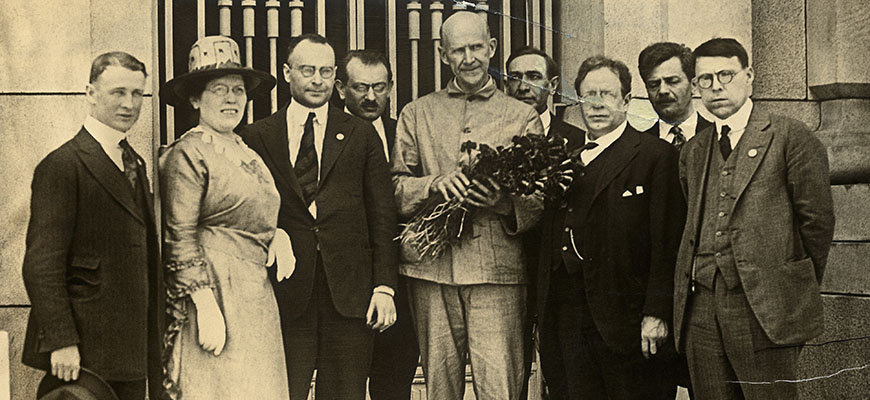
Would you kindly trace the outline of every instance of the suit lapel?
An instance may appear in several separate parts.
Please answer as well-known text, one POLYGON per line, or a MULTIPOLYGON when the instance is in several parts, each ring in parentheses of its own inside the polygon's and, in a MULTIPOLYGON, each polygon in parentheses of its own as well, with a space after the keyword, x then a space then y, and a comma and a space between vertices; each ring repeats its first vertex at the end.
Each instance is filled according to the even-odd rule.
POLYGON ((622 134, 605 152, 610 152, 602 159, 605 163, 602 167, 600 177, 596 182, 591 204, 593 204, 601 193, 620 172, 627 167, 637 154, 640 141, 638 134, 630 125, 626 125, 625 131, 622 134))
MULTIPOLYGON (((687 175, 696 177, 701 183, 686 189, 695 191, 694 196, 695 201, 694 210, 701 210, 704 200, 704 192, 706 187, 712 152, 714 148, 715 128, 700 131, 698 135, 690 141, 687 145, 691 145, 696 147, 695 151, 692 151, 686 155, 692 158, 686 161, 687 167, 693 170, 687 171, 687 175), (702 156, 704 160, 699 160, 702 156)), ((695 213, 695 226, 700 228, 700 223, 702 216, 700 211, 695 213)), ((684 147, 683 151, 688 151, 684 147)))
POLYGON ((287 125, 287 105, 268 118, 268 126, 263 130, 262 134, 256 135, 263 141, 263 145, 276 170, 277 174, 275 174, 276 182, 281 193, 294 192, 301 200, 303 196, 302 190, 296 178, 292 163, 290 159, 287 125))
POLYGON ((697 121, 695 132, 696 136, 698 134, 708 127, 713 125, 713 123, 712 122, 707 120, 702 116, 698 112, 697 121))
POLYGON ((395 134, 397 123, 397 121, 389 118, 382 117, 382 121, 384 124, 385 135, 387 142, 388 151, 392 152, 392 149, 395 142, 395 134))
POLYGON ((115 200, 137 220, 144 224, 145 220, 141 210, 136 204, 130 184, 124 175, 105 153, 100 145, 83 127, 74 139, 78 149, 77 154, 87 169, 115 200))
POLYGON ((347 123, 350 116, 337 108, 329 107, 328 118, 324 138, 322 150, 319 185, 324 182, 346 144, 350 139, 350 135, 353 134, 353 126, 347 123))
POLYGON ((734 184, 736 199, 733 204, 737 204, 742 194, 748 185, 752 177, 762 161, 768 149, 772 139, 772 135, 766 130, 770 125, 770 120, 768 114, 756 110, 752 110, 746 129, 731 156, 736 158, 736 168, 734 174, 734 184))

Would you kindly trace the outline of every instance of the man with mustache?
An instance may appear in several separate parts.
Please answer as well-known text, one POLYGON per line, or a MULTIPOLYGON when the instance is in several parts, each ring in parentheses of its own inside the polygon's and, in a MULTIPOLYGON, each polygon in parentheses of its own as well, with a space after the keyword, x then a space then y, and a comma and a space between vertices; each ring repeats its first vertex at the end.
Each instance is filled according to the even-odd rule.
MULTIPOLYGON (((691 49, 683 45, 670 42, 659 42, 646 47, 638 56, 638 68, 645 85, 649 99, 660 118, 646 133, 671 143, 679 152, 685 143, 697 134, 713 124, 704 118, 695 110, 692 101, 692 92, 694 87, 695 67, 691 49)), ((674 374, 674 379, 679 385, 687 388, 690 398, 694 398, 686 358, 681 354, 674 358, 670 371, 674 374)))
POLYGON ((677 386, 665 376, 660 358, 673 350, 668 323, 671 317, 674 266, 677 240, 683 224, 684 200, 678 184, 676 150, 665 142, 635 130, 626 122, 626 110, 630 101, 631 75, 624 63, 601 56, 587 58, 579 68, 574 88, 581 97, 581 113, 588 130, 579 157, 583 167, 578 170, 564 202, 548 207, 542 218, 542 243, 538 287, 538 308, 543 371, 552 399, 674 399, 677 386))
POLYGON ((261 156, 274 177, 282 200, 277 225, 289 234, 297 261, 295 271, 290 278, 278 283, 270 273, 280 313, 291 400, 307 400, 313 372, 317 370, 316 397, 331 399, 364 399, 371 358, 373 330, 384 331, 397 320, 393 298, 396 281, 397 250, 394 240, 397 223, 389 170, 381 141, 371 124, 328 105, 335 79, 335 61, 333 47, 320 35, 309 33, 290 39, 283 74, 290 87, 291 102, 273 115, 247 127, 242 134, 249 146, 261 156))
POLYGON ((32 184, 31 211, 27 234, 22 276, 32 306, 22 353, 22 362, 26 365, 47 371, 39 392, 78 379, 83 367, 105 379, 120 400, 143 400, 146 395, 146 382, 152 399, 163 398, 161 356, 165 295, 151 195, 144 161, 128 143, 128 133, 139 117, 144 96, 147 73, 143 63, 128 53, 116 51, 103 54, 93 60, 85 93, 90 112, 78 134, 43 159, 35 169, 32 184))
POLYGON ((713 124, 695 111, 692 101, 693 80, 695 75, 694 60, 690 49, 680 44, 669 42, 661 42, 650 45, 639 54, 638 68, 645 85, 649 99, 660 119, 646 132, 670 143, 680 150, 685 143, 699 132, 713 124))
MULTIPOLYGON (((393 81, 389 63, 381 53, 370 50, 354 50, 348 52, 341 62, 337 72, 336 87, 340 96, 345 101, 345 111, 372 123, 383 143, 385 155, 388 159, 395 140, 396 120, 390 118, 386 112, 393 81)), ((408 301, 407 287, 404 277, 399 276, 395 289, 396 323, 389 329, 375 335, 371 370, 369 376, 369 394, 372 400, 407 399, 411 397, 411 387, 418 363, 419 352, 408 301)))
POLYGON ((798 358, 803 344, 824 332, 823 307, 820 288, 834 231, 834 217, 826 148, 802 122, 765 112, 751 101, 754 76, 747 52, 739 42, 730 38, 715 38, 694 49, 696 80, 704 106, 715 117, 714 125, 702 131, 680 153, 680 180, 688 201, 688 214, 679 250, 675 278, 674 309, 675 340, 679 349, 686 352, 694 391, 700 399, 794 399, 798 396, 796 383, 798 358))
POLYGON ((393 156, 393 177, 396 197, 402 217, 411 217, 428 202, 456 198, 475 210, 464 224, 470 231, 458 243, 436 258, 421 259, 412 248, 403 246, 400 273, 408 277, 410 298, 427 384, 427 399, 462 399, 464 392, 466 358, 470 357, 476 396, 482 400, 519 400, 523 378, 523 333, 527 279, 520 238, 515 235, 535 225, 541 206, 540 199, 510 196, 492 181, 472 181, 462 173, 461 164, 465 153, 460 150, 463 142, 470 140, 493 147, 510 144, 513 136, 531 133, 542 134, 540 119, 533 108, 500 92, 488 72, 490 59, 495 55, 497 41, 490 36, 485 17, 472 12, 463 11, 452 14, 442 25, 441 61, 450 66, 454 76, 445 89, 424 96, 407 105, 400 114, 393 156))
MULTIPOLYGON (((558 89, 560 81, 560 67, 545 51, 529 46, 525 46, 511 53, 507 61, 507 91, 509 95, 535 108, 542 122, 545 134, 565 139, 569 151, 575 149, 578 144, 582 146, 584 131, 566 122, 549 110, 548 103, 550 98, 558 89)), ((523 243, 530 280, 527 301, 526 348, 525 373, 523 398, 527 390, 534 350, 533 326, 536 319, 536 296, 537 262, 539 253, 541 232, 537 226, 523 234, 523 243)))

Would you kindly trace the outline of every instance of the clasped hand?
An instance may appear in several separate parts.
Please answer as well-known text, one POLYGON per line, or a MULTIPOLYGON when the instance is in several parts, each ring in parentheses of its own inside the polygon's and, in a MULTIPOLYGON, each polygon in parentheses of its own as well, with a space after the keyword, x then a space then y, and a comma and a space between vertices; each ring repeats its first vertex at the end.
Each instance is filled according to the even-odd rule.
POLYGON ((498 213, 505 213, 509 211, 510 205, 499 184, 491 178, 487 177, 485 183, 475 179, 468 179, 458 167, 457 169, 446 174, 437 176, 431 186, 432 192, 441 194, 446 201, 456 197, 461 202, 466 203, 479 208, 491 208, 498 213))
POLYGON ((652 316, 643 316, 641 327, 641 346, 642 352, 645 358, 649 358, 650 355, 655 355, 662 344, 668 335, 668 328, 666 323, 662 319, 652 316))

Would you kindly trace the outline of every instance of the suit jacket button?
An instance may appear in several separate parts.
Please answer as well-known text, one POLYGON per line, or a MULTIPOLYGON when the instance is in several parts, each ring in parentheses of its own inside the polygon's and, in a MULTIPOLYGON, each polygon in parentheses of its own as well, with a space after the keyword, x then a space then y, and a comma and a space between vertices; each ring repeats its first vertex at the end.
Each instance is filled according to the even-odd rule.
POLYGON ((568 207, 567 210, 570 214, 571 213, 575 210, 571 207, 568 207))
POLYGON ((568 250, 568 247, 567 246, 563 246, 562 249, 563 253, 564 252, 568 250))
POLYGON ((315 227, 317 226, 313 227, 312 226, 311 231, 313 231, 314 233, 318 233, 319 231, 319 227, 315 227))

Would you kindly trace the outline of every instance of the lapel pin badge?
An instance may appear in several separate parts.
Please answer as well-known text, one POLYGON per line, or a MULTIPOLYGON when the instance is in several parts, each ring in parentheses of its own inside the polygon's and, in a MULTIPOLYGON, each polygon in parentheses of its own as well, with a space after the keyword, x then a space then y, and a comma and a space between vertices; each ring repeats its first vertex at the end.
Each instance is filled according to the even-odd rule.
POLYGON ((757 156, 758 152, 756 149, 750 149, 748 152, 748 156, 751 158, 753 158, 757 156))
POLYGON ((343 140, 344 140, 345 136, 344 137, 343 133, 339 133, 336 135, 336 139, 340 141, 343 140))

